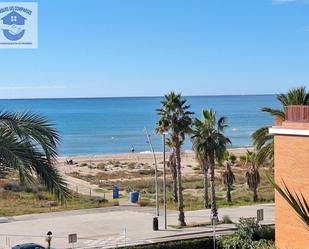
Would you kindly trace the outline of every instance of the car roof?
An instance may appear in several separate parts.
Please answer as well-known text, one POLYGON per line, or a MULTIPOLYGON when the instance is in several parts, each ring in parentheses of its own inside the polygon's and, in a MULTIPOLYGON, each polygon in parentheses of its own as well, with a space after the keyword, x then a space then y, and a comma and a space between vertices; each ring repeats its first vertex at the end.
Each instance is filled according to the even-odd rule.
POLYGON ((15 246, 11 248, 15 249, 19 249, 17 248, 24 249, 25 249, 37 247, 43 248, 45 248, 40 245, 35 243, 27 243, 23 244, 15 245, 15 246))

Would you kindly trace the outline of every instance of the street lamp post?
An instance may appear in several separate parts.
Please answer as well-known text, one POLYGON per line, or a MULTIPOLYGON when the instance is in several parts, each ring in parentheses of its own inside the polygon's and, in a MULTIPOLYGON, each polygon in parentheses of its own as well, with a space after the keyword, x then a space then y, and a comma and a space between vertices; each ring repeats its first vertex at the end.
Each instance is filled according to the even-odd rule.
POLYGON ((52 236, 52 232, 50 231, 47 232, 46 240, 48 244, 48 245, 47 249, 51 249, 51 244, 52 236))
POLYGON ((145 126, 144 130, 146 134, 148 142, 149 145, 153 155, 155 166, 155 183, 156 199, 156 216, 159 216, 159 206, 158 189, 158 175, 157 162, 156 157, 151 140, 146 127, 145 126))
POLYGON ((163 134, 163 182, 164 200, 164 223, 165 231, 167 228, 167 199, 166 182, 166 136, 169 133, 165 132, 163 134))
POLYGON ((216 249, 216 224, 218 220, 218 217, 212 214, 211 215, 211 219, 213 227, 213 248, 216 249))

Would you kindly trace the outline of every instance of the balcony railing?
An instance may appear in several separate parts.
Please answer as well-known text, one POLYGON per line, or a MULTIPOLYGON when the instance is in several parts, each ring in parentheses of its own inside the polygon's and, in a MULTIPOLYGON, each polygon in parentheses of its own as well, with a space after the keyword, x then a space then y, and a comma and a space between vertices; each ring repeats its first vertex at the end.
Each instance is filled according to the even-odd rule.
POLYGON ((286 106, 285 109, 286 121, 293 122, 300 122, 309 123, 309 106, 299 105, 289 105, 291 106, 286 106))

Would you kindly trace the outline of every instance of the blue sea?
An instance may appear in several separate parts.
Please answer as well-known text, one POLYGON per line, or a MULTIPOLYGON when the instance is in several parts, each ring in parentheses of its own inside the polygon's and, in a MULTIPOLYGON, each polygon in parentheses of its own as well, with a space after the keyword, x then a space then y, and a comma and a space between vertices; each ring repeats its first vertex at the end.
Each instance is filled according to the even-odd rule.
MULTIPOLYGON (((161 138, 153 132, 158 118, 155 109, 159 108, 161 97, 133 97, 131 98, 91 98, 69 99, 34 99, 12 100, 0 100, 0 106, 1 110, 17 111, 33 111, 41 114, 47 117, 55 126, 61 135, 62 141, 59 147, 59 154, 63 156, 108 154, 115 153, 128 153, 133 145, 137 152, 149 151, 149 144, 147 144, 147 138, 144 132, 144 127, 147 127, 152 139, 156 152, 161 150, 161 138)), ((227 116, 229 127, 226 131, 226 135, 229 136, 232 142, 232 147, 240 147, 253 145, 250 136, 259 127, 273 124, 272 118, 267 114, 260 111, 261 107, 279 107, 274 95, 243 95, 239 96, 203 96, 185 97, 190 105, 193 112, 195 112, 196 117, 200 117, 202 109, 211 108, 217 111, 218 115, 227 116)), ((191 143, 189 137, 184 145, 184 149, 191 149, 191 143)))

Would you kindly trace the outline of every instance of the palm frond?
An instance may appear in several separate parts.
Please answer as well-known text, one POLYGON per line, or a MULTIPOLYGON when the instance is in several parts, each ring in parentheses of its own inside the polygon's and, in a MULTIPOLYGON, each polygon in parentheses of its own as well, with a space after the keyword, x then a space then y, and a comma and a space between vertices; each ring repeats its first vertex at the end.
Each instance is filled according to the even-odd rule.
POLYGON ((2 112, 0 115, 0 126, 8 132, 10 132, 18 136, 19 139, 27 141, 33 143, 34 141, 36 146, 40 146, 45 153, 48 159, 52 159, 56 158, 57 154, 56 148, 60 141, 60 137, 58 133, 54 128, 53 125, 48 122, 47 118, 41 116, 31 112, 16 113, 6 112, 2 112))
POLYGON ((264 162, 269 161, 273 167, 274 161, 273 163, 274 157, 274 147, 273 140, 272 142, 264 146, 257 151, 256 157, 256 161, 257 165, 262 165, 264 162))
POLYGON ((296 193, 297 192, 292 193, 287 186, 283 180, 283 188, 276 184, 273 178, 268 175, 267 174, 268 179, 272 185, 276 190, 287 202, 296 213, 305 225, 308 231, 309 231, 309 206, 308 202, 304 197, 302 193, 300 195, 296 193))
POLYGON ((269 128, 271 127, 265 126, 267 127, 262 127, 256 130, 252 135, 253 143, 257 150, 261 149, 264 146, 270 143, 272 143, 273 139, 273 135, 271 134, 269 134, 269 128))
POLYGON ((223 133, 223 128, 227 126, 225 117, 220 117, 218 123, 216 123, 216 113, 211 109, 207 110, 202 110, 202 120, 196 119, 195 118, 193 133, 191 137, 192 141, 192 147, 196 154, 199 154, 199 157, 209 157, 213 156, 218 160, 222 159, 227 146, 231 143, 230 139, 226 137, 223 133))
POLYGON ((285 119, 285 115, 284 110, 274 109, 266 107, 264 107, 260 110, 263 112, 266 112, 275 117, 278 117, 283 119, 283 120, 285 119))
POLYGON ((55 195, 58 199, 62 201, 69 197, 70 193, 64 180, 58 171, 54 164, 57 156, 57 146, 60 141, 60 136, 52 124, 50 124, 46 118, 30 112, 19 113, 3 112, 0 115, 0 157, 1 163, 0 170, 6 167, 18 170, 21 182, 27 184, 33 183, 35 176, 46 186, 49 192, 55 195))
POLYGON ((65 182, 58 172, 54 165, 51 161, 47 159, 45 155, 41 152, 34 146, 19 140, 10 133, 8 133, 4 130, 0 128, 0 149, 1 163, 6 166, 18 170, 20 177, 21 182, 26 183, 30 183, 34 182, 33 173, 40 179, 47 188, 48 191, 56 196, 59 200, 64 201, 70 194, 68 190, 65 182))

